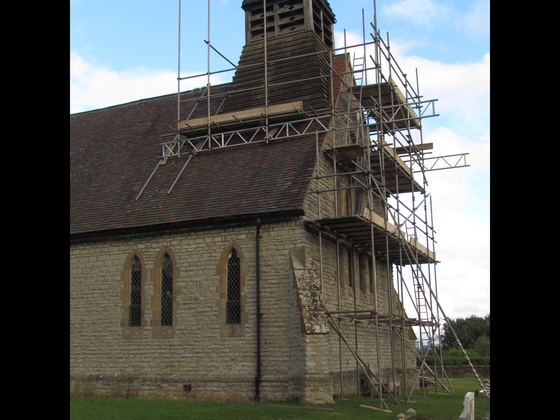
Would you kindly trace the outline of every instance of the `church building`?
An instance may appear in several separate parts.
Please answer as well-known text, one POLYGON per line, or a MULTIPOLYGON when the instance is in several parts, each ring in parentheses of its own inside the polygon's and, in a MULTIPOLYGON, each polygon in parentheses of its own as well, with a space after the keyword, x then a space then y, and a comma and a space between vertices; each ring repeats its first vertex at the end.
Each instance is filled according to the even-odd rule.
POLYGON ((412 327, 420 324, 417 313, 406 314, 399 272, 410 267, 415 272, 437 262, 429 233, 419 234, 405 228, 406 221, 395 217, 395 199, 425 196, 427 184, 410 168, 428 145, 398 140, 420 126, 419 118, 398 80, 384 76, 368 85, 358 80, 356 60, 334 44, 335 15, 327 0, 266 0, 244 0, 246 42, 231 82, 136 101, 70 115, 70 395, 233 401, 293 399, 319 404, 332 402, 335 395, 356 394, 397 398, 417 383, 416 335, 412 327))

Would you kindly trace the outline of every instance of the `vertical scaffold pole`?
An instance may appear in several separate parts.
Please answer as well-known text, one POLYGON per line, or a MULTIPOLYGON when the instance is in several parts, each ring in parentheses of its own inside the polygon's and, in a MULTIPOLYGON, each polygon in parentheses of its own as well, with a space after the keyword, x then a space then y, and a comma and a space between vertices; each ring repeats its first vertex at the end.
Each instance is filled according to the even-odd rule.
POLYGON ((211 102, 210 88, 211 84, 210 83, 210 55, 211 51, 210 46, 211 40, 210 35, 211 31, 210 24, 211 9, 210 5, 211 1, 208 0, 208 21, 207 23, 208 29, 207 60, 207 124, 208 146, 208 150, 211 150, 212 146, 211 138, 211 107, 210 100, 211 102))
POLYGON ((265 102, 264 106, 265 112, 265 142, 268 143, 269 137, 269 128, 268 105, 268 68, 267 45, 267 7, 266 0, 263 0, 263 8, 264 30, 264 87, 265 91, 264 94, 265 102))
POLYGON ((177 98, 177 137, 178 157, 180 157, 180 122, 181 118, 180 109, 180 86, 181 82, 180 63, 181 53, 180 55, 181 47, 181 0, 179 0, 178 3, 178 59, 177 82, 177 91, 178 89, 177 98))

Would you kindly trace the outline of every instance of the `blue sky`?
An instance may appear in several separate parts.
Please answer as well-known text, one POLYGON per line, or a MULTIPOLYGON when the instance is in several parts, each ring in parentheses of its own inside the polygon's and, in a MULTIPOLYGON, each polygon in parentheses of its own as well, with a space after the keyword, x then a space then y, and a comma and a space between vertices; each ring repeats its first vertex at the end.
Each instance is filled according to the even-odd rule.
MULTIPOLYGON (((428 179, 433 205, 434 226, 437 232, 436 240, 438 295, 445 314, 450 317, 484 316, 490 312, 489 158, 490 154, 490 51, 489 0, 377 0, 377 24, 383 38, 389 37, 392 52, 403 71, 413 78, 418 70, 420 93, 425 99, 435 99, 437 117, 425 119, 423 125, 424 142, 434 142, 433 157, 466 152, 469 167, 429 172, 428 179)), ((177 92, 179 0, 70 0, 70 113, 81 112, 144 98, 177 92)), ((181 26, 180 71, 181 77, 206 73, 209 60, 211 71, 230 69, 231 65, 208 47, 204 41, 209 39, 213 46, 230 61, 237 64, 245 41, 242 0, 211 0, 209 13, 209 0, 181 0, 181 26)), ((347 45, 362 42, 362 9, 366 28, 366 40, 370 40, 373 18, 373 0, 328 0, 336 16, 336 47, 342 47, 345 29, 347 45)), ((206 82, 206 76, 181 82, 181 90, 203 86, 206 82)), ((231 72, 212 76, 212 84, 230 82, 231 72)))

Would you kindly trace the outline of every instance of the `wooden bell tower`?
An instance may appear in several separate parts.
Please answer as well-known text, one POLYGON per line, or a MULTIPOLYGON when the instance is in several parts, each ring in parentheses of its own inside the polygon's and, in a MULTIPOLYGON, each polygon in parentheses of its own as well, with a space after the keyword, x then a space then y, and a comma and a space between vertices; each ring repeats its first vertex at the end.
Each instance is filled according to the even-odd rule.
POLYGON ((266 38, 277 37, 297 31, 312 30, 322 39, 329 48, 334 49, 334 33, 333 26, 336 21, 330 6, 326 0, 244 0, 242 6, 245 12, 246 44, 263 40, 266 26, 266 38), (266 20, 264 9, 266 3, 266 20))

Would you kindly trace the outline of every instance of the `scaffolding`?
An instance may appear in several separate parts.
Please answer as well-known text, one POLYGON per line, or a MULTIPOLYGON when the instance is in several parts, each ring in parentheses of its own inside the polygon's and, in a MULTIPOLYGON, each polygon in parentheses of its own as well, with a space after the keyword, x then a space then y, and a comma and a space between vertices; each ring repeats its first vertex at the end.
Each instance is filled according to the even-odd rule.
MULTIPOLYGON (((384 395, 388 395, 398 406, 400 389, 408 390, 404 398, 408 401, 416 387, 431 383, 437 391, 452 388, 444 369, 441 354, 433 351, 440 335, 441 321, 447 319, 438 301, 436 244, 432 213, 432 202, 425 173, 436 170, 466 167, 466 154, 431 157, 432 144, 423 142, 422 127, 423 119, 439 116, 435 110, 436 99, 427 100, 420 94, 417 71, 413 82, 400 68, 391 52, 388 33, 384 40, 377 26, 376 1, 372 0, 374 8, 371 39, 366 40, 366 26, 362 11, 362 43, 346 46, 346 31, 342 48, 330 47, 314 54, 328 54, 330 70, 328 77, 333 98, 333 83, 341 83, 347 109, 335 108, 334 102, 325 109, 305 110, 301 100, 274 106, 268 104, 268 91, 275 86, 267 77, 267 31, 252 28, 251 35, 264 38, 264 86, 253 86, 251 90, 263 90, 265 100, 262 106, 234 112, 223 112, 223 105, 228 97, 242 91, 211 89, 210 75, 239 69, 210 44, 210 29, 208 33, 208 55, 213 49, 234 68, 211 72, 208 58, 208 72, 188 78, 207 76, 207 85, 199 90, 199 96, 186 102, 181 99, 181 81, 187 79, 178 75, 177 129, 162 144, 161 159, 138 195, 137 200, 161 162, 171 157, 189 156, 168 192, 169 193, 191 160, 197 153, 225 147, 235 147, 254 142, 267 142, 295 136, 315 134, 318 162, 321 152, 331 161, 332 171, 324 174, 317 170, 314 179, 318 218, 305 221, 306 228, 318 235, 322 286, 322 238, 336 242, 337 256, 336 266, 340 268, 339 245, 343 243, 366 252, 371 261, 373 297, 370 310, 342 310, 339 299, 337 310, 324 308, 328 322, 339 338, 339 350, 345 345, 356 360, 358 371, 364 375, 385 408, 384 395), (374 325, 378 347, 380 329, 389 330, 391 349, 400 346, 403 360, 396 360, 392 351, 389 379, 383 380, 379 356, 373 367, 359 355, 356 344, 344 336, 341 326, 345 323, 374 325), (400 304, 395 308, 389 295, 387 313, 378 310, 376 269, 384 261, 390 274, 388 292, 395 290, 400 304), (321 196, 333 193, 336 201, 340 193, 350 193, 353 198, 344 206, 335 204, 335 215, 322 215, 321 196), (411 384, 407 383, 405 349, 417 357, 419 368, 411 384), (344 73, 334 68, 332 60, 338 53, 348 57, 344 73), (418 346, 412 346, 404 334, 408 326, 416 329, 418 346), (319 133, 330 133, 333 144, 322 150, 319 140, 319 133), (207 106, 207 117, 190 118, 197 107, 207 106), (211 111, 210 95, 222 105, 211 111), (325 179, 333 180, 334 188, 323 188, 325 179), (429 356, 434 362, 430 367, 426 362, 429 356)), ((264 0, 261 19, 265 28, 273 13, 264 0)), ((297 13, 297 1, 287 0, 281 3, 293 7, 285 13, 297 13)), ((320 32, 321 36, 332 40, 333 34, 320 32)), ((340 394, 343 392, 341 367, 340 394)), ((210 5, 207 24, 210 28, 210 5)))

